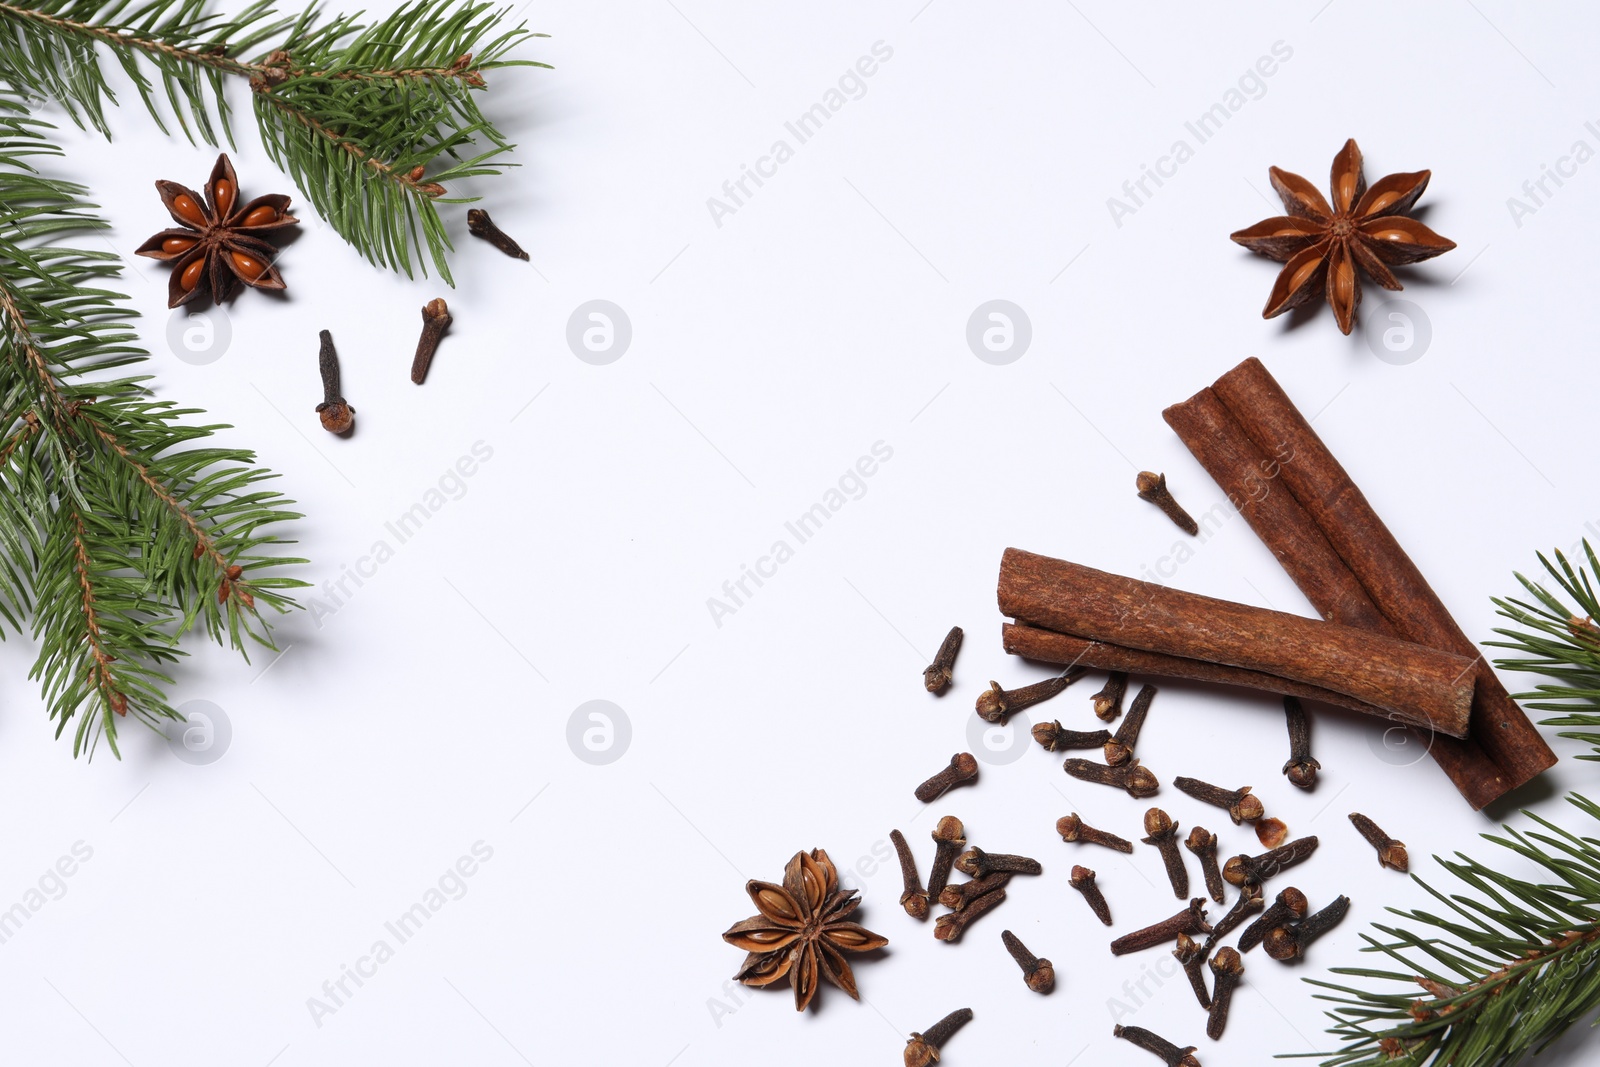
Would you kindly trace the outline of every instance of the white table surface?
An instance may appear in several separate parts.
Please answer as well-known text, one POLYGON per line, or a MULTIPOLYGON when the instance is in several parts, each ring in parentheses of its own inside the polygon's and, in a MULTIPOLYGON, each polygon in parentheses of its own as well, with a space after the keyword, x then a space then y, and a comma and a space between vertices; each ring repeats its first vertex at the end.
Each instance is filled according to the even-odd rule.
MULTIPOLYGON (((5 1062, 104 1065, 896 1063, 906 1034, 965 1004, 978 1018, 947 1047, 945 1063, 1153 1064, 1110 1034, 1116 1018, 1198 1045, 1207 1065, 1331 1046, 1304 977, 1360 962, 1360 935, 1385 905, 1422 905, 1422 891, 1379 867, 1343 816, 1363 809, 1411 845, 1417 872, 1434 879, 1433 853, 1498 854, 1439 770, 1389 754, 1368 722, 1318 717, 1319 788, 1302 795, 1278 774, 1286 746, 1276 701, 1170 684, 1157 700, 1139 753, 1157 773, 1253 784, 1293 830, 1325 842, 1296 880, 1318 905, 1347 892, 1354 911, 1298 968, 1253 955, 1220 1046, 1162 951, 1116 959, 1066 877, 1074 861, 1096 866, 1122 932, 1174 909, 1156 855, 1073 852, 1052 831, 1067 810, 1132 837, 1145 803, 1070 780, 1036 747, 1011 763, 988 751, 980 785, 924 809, 910 791, 971 737, 971 701, 991 677, 1013 686, 1045 675, 1001 653, 993 586, 1001 550, 1011 544, 1137 575, 1184 539, 1132 492, 1136 469, 1162 470, 1196 512, 1223 500, 1159 415, 1249 354, 1267 361, 1473 636, 1487 639, 1514 572, 1600 528, 1593 439, 1593 236, 1600 223, 1600 164, 1561 163, 1579 141, 1600 150, 1592 9, 1475 2, 1398 7, 1354 0, 1160 11, 1101 3, 745 5, 633 0, 529 7, 530 26, 555 36, 523 50, 558 69, 496 74, 487 106, 519 145, 510 177, 485 186, 487 208, 533 255, 524 266, 467 237, 457 208, 457 290, 372 269, 311 213, 282 261, 288 300, 246 292, 224 311, 232 342, 212 363, 186 362, 168 342, 165 268, 131 258, 127 279, 162 396, 203 407, 274 470, 299 506, 308 605, 276 630, 284 653, 239 659, 191 640, 171 696, 219 707, 232 732, 221 757, 190 765, 156 735, 125 730, 123 759, 72 760, 26 675, 36 651, 26 634, 0 645, 0 910, 23 900, 62 856, 92 852, 0 947, 5 1062), (1277 267, 1230 244, 1226 234, 1273 213, 1266 168, 1275 163, 1324 185, 1331 157, 1354 135, 1369 176, 1432 167, 1420 215, 1459 248, 1401 275, 1432 339, 1409 363, 1380 361, 1362 331, 1341 337, 1326 307, 1300 325, 1258 317, 1277 267), (722 929, 749 914, 745 878, 775 879, 794 850, 819 846, 857 873, 863 920, 892 946, 856 968, 864 1003, 824 987, 819 1010, 797 1018, 788 991, 738 991, 722 929), (983 848, 1038 855, 1047 869, 953 948, 902 915, 886 835, 903 828, 928 866, 932 822, 949 811, 983 848), (966 343, 969 316, 997 298, 1024 309, 1032 342, 1014 363, 986 364, 966 343), (343 441, 317 428, 316 331, 333 330, 359 430, 343 441), (632 332, 621 358, 598 366, 568 348, 568 320, 593 299, 622 308, 632 332), (456 318, 425 387, 406 380, 422 302, 445 294, 456 318), (1058 991, 1031 995, 998 942, 1006 926, 1057 963, 1058 991), (881 460, 803 545, 785 530, 876 448, 881 460), (922 693, 920 671, 952 622, 969 634, 947 698, 922 693), (729 613, 707 606, 782 539, 794 552, 729 613), (582 742, 593 700, 620 707, 604 764, 582 742), (438 910, 403 944, 385 927, 441 885, 438 910), (1117 218, 1107 203, 1158 163, 1173 174, 1117 218), (838 109, 803 144, 785 127, 842 85, 838 109), (1202 144, 1186 126, 1238 89, 1237 108, 1202 144), (722 187, 759 165, 771 175, 732 205, 722 187), (1570 174, 1534 203, 1523 186, 1558 165, 1570 174), (429 518, 403 542, 388 527, 420 502, 429 518), (349 967, 370 974, 335 1003, 324 989, 349 967), (1193 152, 1180 167, 1160 162, 1182 138, 1193 152)), ((164 222, 151 181, 203 182, 215 152, 165 139, 130 103, 114 145, 75 133, 56 172, 88 183, 124 255, 164 222)), ((1171 574, 1176 587, 1307 614, 1308 605, 1243 522, 1231 519, 1171 574)), ((263 156, 242 97, 237 167, 245 195, 292 189, 263 156)), ((1594 766, 1565 758, 1523 802, 1570 823, 1562 791, 1596 787, 1594 766)), ((1253 837, 1166 786, 1158 799, 1181 823, 1219 830, 1225 854, 1254 848, 1253 837)), ((1089 727, 1086 681, 1047 711, 1089 727)), ((1547 1062, 1581 1063, 1584 1029, 1547 1062)))

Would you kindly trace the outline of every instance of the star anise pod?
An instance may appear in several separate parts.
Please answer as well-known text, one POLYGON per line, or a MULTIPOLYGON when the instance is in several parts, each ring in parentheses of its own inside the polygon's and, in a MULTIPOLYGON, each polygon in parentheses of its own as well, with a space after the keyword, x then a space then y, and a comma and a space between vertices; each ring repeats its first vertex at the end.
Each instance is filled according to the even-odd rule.
POLYGON ((178 183, 158 179, 156 187, 166 208, 181 228, 161 230, 135 251, 140 255, 174 263, 169 286, 169 307, 175 308, 207 294, 217 303, 231 296, 240 282, 259 289, 284 290, 285 284, 273 261, 278 251, 264 237, 298 223, 298 218, 288 213, 290 197, 280 194, 264 195, 238 206, 238 181, 228 156, 220 153, 202 196, 178 183))
POLYGON ((750 953, 734 978, 751 987, 769 986, 788 975, 798 1011, 805 1011, 815 995, 820 974, 855 999, 859 999, 853 973, 843 954, 867 952, 887 945, 888 940, 847 919, 860 904, 857 892, 840 890, 836 868, 822 849, 796 853, 786 867, 782 885, 752 880, 745 886, 760 914, 736 924, 722 935, 725 941, 750 953))
POLYGON ((1334 158, 1331 175, 1332 207, 1307 179, 1271 166, 1270 180, 1288 212, 1232 234, 1231 239, 1252 251, 1285 264, 1270 294, 1262 317, 1271 318, 1313 300, 1324 291, 1342 333, 1350 334, 1362 292, 1357 266, 1385 289, 1398 290, 1403 287, 1388 268, 1423 261, 1453 249, 1456 245, 1418 221, 1404 216, 1422 195, 1432 174, 1428 170, 1387 175, 1369 188, 1364 180, 1361 152, 1352 138, 1334 158))

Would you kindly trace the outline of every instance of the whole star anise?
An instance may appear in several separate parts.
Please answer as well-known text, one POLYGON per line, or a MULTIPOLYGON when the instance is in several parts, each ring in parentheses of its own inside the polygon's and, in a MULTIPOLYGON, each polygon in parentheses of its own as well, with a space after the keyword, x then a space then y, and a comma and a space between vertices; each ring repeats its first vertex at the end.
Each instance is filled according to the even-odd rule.
POLYGON ((284 290, 285 284, 273 262, 278 250, 264 236, 299 223, 288 211, 290 197, 278 193, 260 196, 238 207, 238 182, 226 153, 219 155, 202 196, 178 183, 158 179, 156 187, 166 208, 181 228, 160 231, 135 250, 140 255, 174 263, 169 286, 169 307, 175 308, 207 294, 218 303, 232 295, 239 281, 259 289, 284 290))
POLYGON ((760 914, 736 924, 722 935, 725 941, 750 953, 734 978, 751 987, 769 986, 787 975, 791 981, 797 1010, 805 1011, 816 993, 819 973, 855 999, 859 999, 852 969, 842 954, 867 952, 887 945, 888 940, 847 919, 859 905, 858 893, 839 889, 837 869, 822 849, 796 853, 786 867, 782 885, 750 880, 746 888, 760 914))
POLYGON ((1324 291, 1342 333, 1350 334, 1361 295, 1358 266, 1383 288, 1397 291, 1403 288, 1388 267, 1419 262, 1453 249, 1456 245, 1405 214, 1421 196, 1432 174, 1428 170, 1387 175, 1369 188, 1364 179, 1360 149, 1352 138, 1334 158, 1331 175, 1332 207, 1307 179, 1271 166, 1269 177, 1289 215, 1270 218, 1230 235, 1232 240, 1259 254, 1286 264, 1275 282, 1262 315, 1269 319, 1312 300, 1324 291))

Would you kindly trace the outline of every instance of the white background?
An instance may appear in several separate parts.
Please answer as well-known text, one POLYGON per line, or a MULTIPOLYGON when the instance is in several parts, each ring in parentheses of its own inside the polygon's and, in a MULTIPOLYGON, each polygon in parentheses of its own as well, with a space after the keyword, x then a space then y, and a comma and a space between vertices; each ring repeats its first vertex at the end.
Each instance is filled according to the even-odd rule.
MULTIPOLYGON (((1096 867, 1122 932, 1175 909, 1153 849, 1127 857, 1062 845, 1051 827, 1068 810, 1132 837, 1145 804, 1069 779, 1037 748, 925 810, 910 791, 968 740, 972 700, 991 676, 1013 686, 1045 675, 1000 652, 993 579, 1007 544, 1138 575, 1182 538, 1132 491, 1136 469, 1162 470, 1196 513, 1223 499, 1159 416, 1249 354, 1267 361, 1473 636, 1488 638, 1513 574, 1600 524, 1593 451, 1593 237, 1600 220, 1600 163, 1581 168, 1518 225, 1506 203, 1581 140, 1600 150, 1592 12, 1482 1, 1402 7, 1350 0, 1162 10, 1097 3, 719 5, 703 0, 533 5, 530 27, 555 35, 522 51, 558 68, 495 74, 486 106, 519 146, 510 176, 483 186, 487 208, 533 255, 527 266, 464 236, 464 208, 450 211, 458 289, 372 269, 305 208, 303 233, 281 259, 288 299, 246 292, 228 309, 232 346, 207 366, 182 362, 166 342, 166 268, 131 258, 127 278, 160 393, 235 426, 223 439, 256 448, 307 516, 295 528, 318 607, 278 626, 281 655, 240 660, 191 640, 171 696, 221 706, 233 730, 222 759, 189 766, 159 737, 127 729, 121 759, 72 760, 26 675, 36 651, 26 634, 0 647, 0 908, 16 903, 79 840, 94 854, 0 951, 6 1062, 92 1064, 896 1063, 906 1034, 965 1004, 978 1018, 947 1047, 947 1063, 1154 1063, 1111 1037, 1114 1012, 1233 1065, 1331 1045, 1305 977, 1359 962, 1359 936, 1386 904, 1423 905, 1423 891, 1379 868, 1344 816, 1364 809, 1410 845, 1418 872, 1436 877, 1430 853, 1499 851, 1431 760, 1405 767, 1369 722, 1318 716, 1319 788, 1301 795, 1278 774, 1287 749, 1276 700, 1169 684, 1157 699, 1139 754, 1156 773, 1253 784, 1295 834, 1320 833, 1322 852, 1294 878, 1318 906, 1345 892, 1352 916, 1296 968, 1251 953, 1225 1041, 1214 1047, 1182 976, 1126 993, 1165 953, 1118 958, 1066 878, 1074 861, 1096 867), (1324 182, 1333 153, 1355 135, 1369 176, 1432 167, 1420 215, 1460 247, 1401 276, 1433 334, 1420 360, 1396 367, 1337 331, 1326 307, 1297 324, 1258 317, 1277 267, 1230 244, 1226 234, 1270 214, 1269 164, 1324 182), (858 872, 864 922, 892 944, 855 968, 864 1004, 825 986, 818 1010, 798 1018, 787 990, 736 992, 725 982, 742 958, 717 935, 752 911, 742 887, 815 845, 858 872), (886 835, 903 828, 927 869, 932 822, 949 811, 981 847, 1038 855, 1047 869, 953 947, 904 916, 886 835), (894 451, 865 488, 719 627, 706 606, 880 440, 894 451), (719 227, 706 206, 880 40, 893 52, 853 99, 719 227), (307 1006, 479 840, 494 854, 430 922, 318 1026, 307 1006), (1106 206, 1281 41, 1293 56, 1120 227, 1106 206), (580 362, 565 342, 568 316, 591 299, 615 301, 632 321, 632 346, 607 367, 580 362), (1011 366, 982 363, 964 340, 972 310, 997 297, 1026 309, 1033 343, 1011 366), (624 708, 632 740, 616 762, 591 766, 568 745, 568 717, 593 698, 624 708), (344 441, 317 427, 316 331, 334 331, 359 429, 344 441), (385 531, 481 441, 493 454, 405 545, 385 531), (426 386, 406 380, 422 302, 445 294, 456 317, 426 386), (952 622, 968 629, 953 692, 939 701, 922 692, 919 673, 952 622), (1053 996, 1029 994, 998 940, 1007 926, 1057 964, 1053 996), (382 539, 398 550, 350 597, 326 589, 382 539)), ((115 145, 75 134, 55 172, 90 184, 124 256, 165 222, 152 181, 203 182, 215 152, 162 138, 127 96, 115 145)), ((1171 579, 1181 588, 1309 614, 1309 607, 1244 523, 1230 520, 1171 579)), ((1593 765, 1566 759, 1518 801, 1571 823, 1561 791, 1594 787, 1593 765)), ((245 196, 292 188, 263 156, 241 95, 237 166, 245 196)), ((1255 849, 1253 837, 1167 787, 1158 799, 1181 823, 1219 830, 1225 854, 1255 849)), ((1088 728, 1088 680, 1048 705, 1049 716, 1088 728)))

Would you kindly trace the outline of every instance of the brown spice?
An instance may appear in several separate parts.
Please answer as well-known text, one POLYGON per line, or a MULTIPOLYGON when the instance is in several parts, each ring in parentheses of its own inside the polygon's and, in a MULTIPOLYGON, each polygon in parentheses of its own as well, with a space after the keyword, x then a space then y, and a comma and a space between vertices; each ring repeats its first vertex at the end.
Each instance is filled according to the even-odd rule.
POLYGON ((946 885, 939 894, 938 901, 941 905, 953 911, 961 911, 974 900, 1008 884, 1014 875, 1010 872, 993 872, 987 875, 959 884, 946 885))
POLYGON ((1095 870, 1076 864, 1071 870, 1070 879, 1071 886, 1082 894, 1091 909, 1104 925, 1112 926, 1112 919, 1108 903, 1097 885, 1095 870))
POLYGON ((1113 738, 1104 745, 1105 761, 1112 766, 1124 763, 1132 757, 1134 747, 1145 723, 1157 689, 1151 685, 1143 685, 1134 699, 1128 713, 1113 738))
POLYGON ((1299 788, 1309 790, 1314 786, 1317 772, 1321 767, 1320 762, 1312 758, 1310 750, 1310 719, 1300 700, 1292 696, 1286 696, 1283 701, 1290 744, 1290 756, 1282 768, 1282 772, 1292 784, 1299 788))
POLYGON ((1128 1041, 1140 1049, 1153 1053, 1162 1060, 1166 1067, 1200 1067, 1199 1061, 1191 1054, 1195 1051, 1195 1046, 1180 1047, 1144 1028, 1115 1024, 1114 1029, 1114 1036, 1128 1041))
POLYGON ((1159 782, 1155 775, 1136 760, 1117 766, 1108 766, 1080 758, 1069 758, 1063 765, 1065 772, 1079 780, 1121 788, 1137 800, 1154 795, 1159 790, 1159 782))
POLYGON ((979 695, 976 701, 975 708, 979 717, 989 722, 1003 724, 1011 714, 1025 709, 1056 695, 1086 673, 1085 668, 1070 668, 1059 676, 1039 682, 1011 691, 1004 690, 997 682, 991 681, 990 689, 979 695))
POLYGON ((516 241, 505 234, 494 224, 488 212, 482 209, 473 208, 467 211, 468 233, 487 241, 507 256, 527 261, 529 257, 516 241))
POLYGON ((1200 861, 1207 890, 1212 899, 1219 904, 1225 901, 1225 892, 1224 883, 1218 863, 1218 836, 1201 827, 1197 826, 1192 828, 1185 845, 1200 861))
POLYGON ((1076 812, 1058 819, 1055 829, 1065 842, 1079 842, 1099 845, 1129 854, 1133 853, 1133 845, 1128 841, 1116 835, 1094 828, 1085 823, 1076 812))
POLYGON ((1368 817, 1359 813, 1350 813, 1349 819, 1364 839, 1376 849, 1380 866, 1404 873, 1408 871, 1409 861, 1407 849, 1404 843, 1391 838, 1368 817))
POLYGON ((1179 934, 1209 933, 1212 928, 1206 921, 1205 898, 1193 898, 1187 908, 1161 922, 1119 937, 1110 944, 1113 955, 1121 955, 1150 948, 1176 939, 1179 934))
POLYGON ((1145 471, 1139 473, 1136 478, 1137 495, 1142 499, 1155 505, 1177 526, 1192 536, 1198 535, 1199 528, 1194 519, 1175 500, 1167 487, 1165 475, 1145 471))
POLYGON ((1143 675, 1231 685, 1278 694, 1290 694, 1388 720, 1393 718, 1387 711, 1343 694, 1269 674, 1200 660, 1154 653, 1111 643, 1090 640, 1020 623, 1007 623, 1002 626, 1003 647, 1008 653, 1045 663, 1080 665, 1103 669, 1127 669, 1143 675))
POLYGON ((1419 743, 1432 755, 1475 809, 1532 779, 1556 761, 1548 745, 1513 700, 1342 467, 1261 363, 1249 358, 1195 398, 1166 411, 1168 421, 1325 618, 1455 652, 1475 661, 1470 741, 1425 735, 1419 743), (1274 491, 1260 492, 1260 465, 1272 456, 1274 491))
POLYGON ((1267 954, 1276 961, 1287 961, 1302 957, 1307 947, 1315 940, 1336 926, 1348 912, 1350 904, 1349 898, 1341 895, 1334 902, 1296 924, 1276 927, 1267 933, 1263 943, 1267 954))
POLYGON ((952 680, 954 662, 962 644, 964 633, 961 627, 955 626, 950 629, 940 646, 933 661, 923 672, 924 687, 928 692, 938 694, 947 689, 952 680))
POLYGON ((1058 719, 1049 723, 1037 723, 1031 729, 1031 734, 1035 741, 1047 751, 1053 752, 1079 749, 1089 749, 1101 747, 1111 741, 1112 736, 1108 730, 1086 731, 1071 730, 1062 726, 1058 719))
POLYGON ((1178 841, 1178 826, 1164 810, 1153 806, 1144 815, 1144 826, 1147 836, 1142 839, 1144 843, 1156 847, 1160 853, 1173 890, 1177 899, 1185 899, 1188 893, 1189 881, 1187 870, 1183 862, 1178 841))
POLYGON ((971 1008, 964 1008, 950 1013, 923 1033, 911 1033, 904 1054, 904 1067, 930 1067, 940 1060, 939 1052, 952 1035, 974 1017, 971 1008))
POLYGON ((422 307, 423 326, 411 369, 411 379, 414 384, 423 385, 430 368, 442 336, 453 320, 443 299, 435 298, 422 307))
POLYGON ((1115 721, 1122 713, 1122 703, 1129 679, 1127 672, 1113 670, 1109 674, 1108 680, 1102 690, 1092 697, 1092 707, 1097 717, 1107 722, 1115 721))
POLYGON ((948 766, 919 785, 914 792, 917 799, 924 803, 930 803, 955 786, 975 781, 978 775, 978 765, 975 757, 969 753, 957 753, 952 756, 948 766))
POLYGON ((1193 778, 1176 776, 1173 780, 1174 786, 1194 799, 1227 810, 1235 826, 1244 821, 1254 821, 1264 816, 1264 808, 1260 799, 1253 794, 1249 785, 1235 790, 1227 790, 1193 778))
POLYGON ((1232 947, 1222 947, 1210 964, 1214 976, 1212 1000, 1208 1016, 1207 1035, 1214 1040, 1220 1040, 1225 1028, 1232 994, 1244 971, 1240 954, 1232 947))
POLYGON ((992 910, 1005 900, 1006 892, 1005 888, 997 888, 969 902, 961 911, 941 916, 936 919, 935 930, 936 939, 947 942, 954 942, 959 940, 968 925, 992 910))
POLYGON ((913 854, 903 835, 898 829, 893 829, 889 835, 896 850, 902 873, 903 887, 900 903, 908 915, 920 921, 925 920, 929 912, 930 896, 922 885, 913 854))
POLYGON ((1055 982, 1055 973, 1050 959, 1037 957, 1009 930, 1003 930, 1002 941, 1009 953, 1021 967, 1027 987, 1036 993, 1047 994, 1053 990, 1055 982))
POLYGON ((348 433, 353 427, 354 408, 347 403, 341 393, 340 371, 337 354, 329 331, 323 329, 320 333, 319 369, 324 389, 324 400, 316 408, 322 427, 329 432, 339 435, 348 433))
POLYGON ((1339 691, 1390 711, 1401 721, 1417 722, 1456 737, 1465 733, 1473 686, 1472 662, 1463 656, 1342 626, 1194 594, 1011 548, 1003 554, 998 590, 1001 612, 1024 622, 1090 639, 1110 641, 1157 652, 1244 667, 1339 691))
POLYGON ((1254 857, 1241 855, 1231 858, 1224 867, 1224 877, 1233 886, 1254 885, 1258 886, 1282 871, 1303 861, 1315 852, 1319 842, 1317 836, 1307 836, 1254 857))
POLYGON ((1209 1009, 1211 1005, 1211 996, 1206 987, 1203 972, 1207 957, 1208 947, 1203 947, 1187 934, 1180 934, 1177 938, 1177 945, 1172 954, 1178 960, 1188 979, 1202 1009, 1209 1009))
POLYGON ((945 816, 940 819, 931 835, 936 845, 935 857, 931 866, 928 884, 928 892, 931 899, 941 899, 942 892, 946 885, 956 857, 965 846, 964 828, 961 820, 953 816, 945 816))

